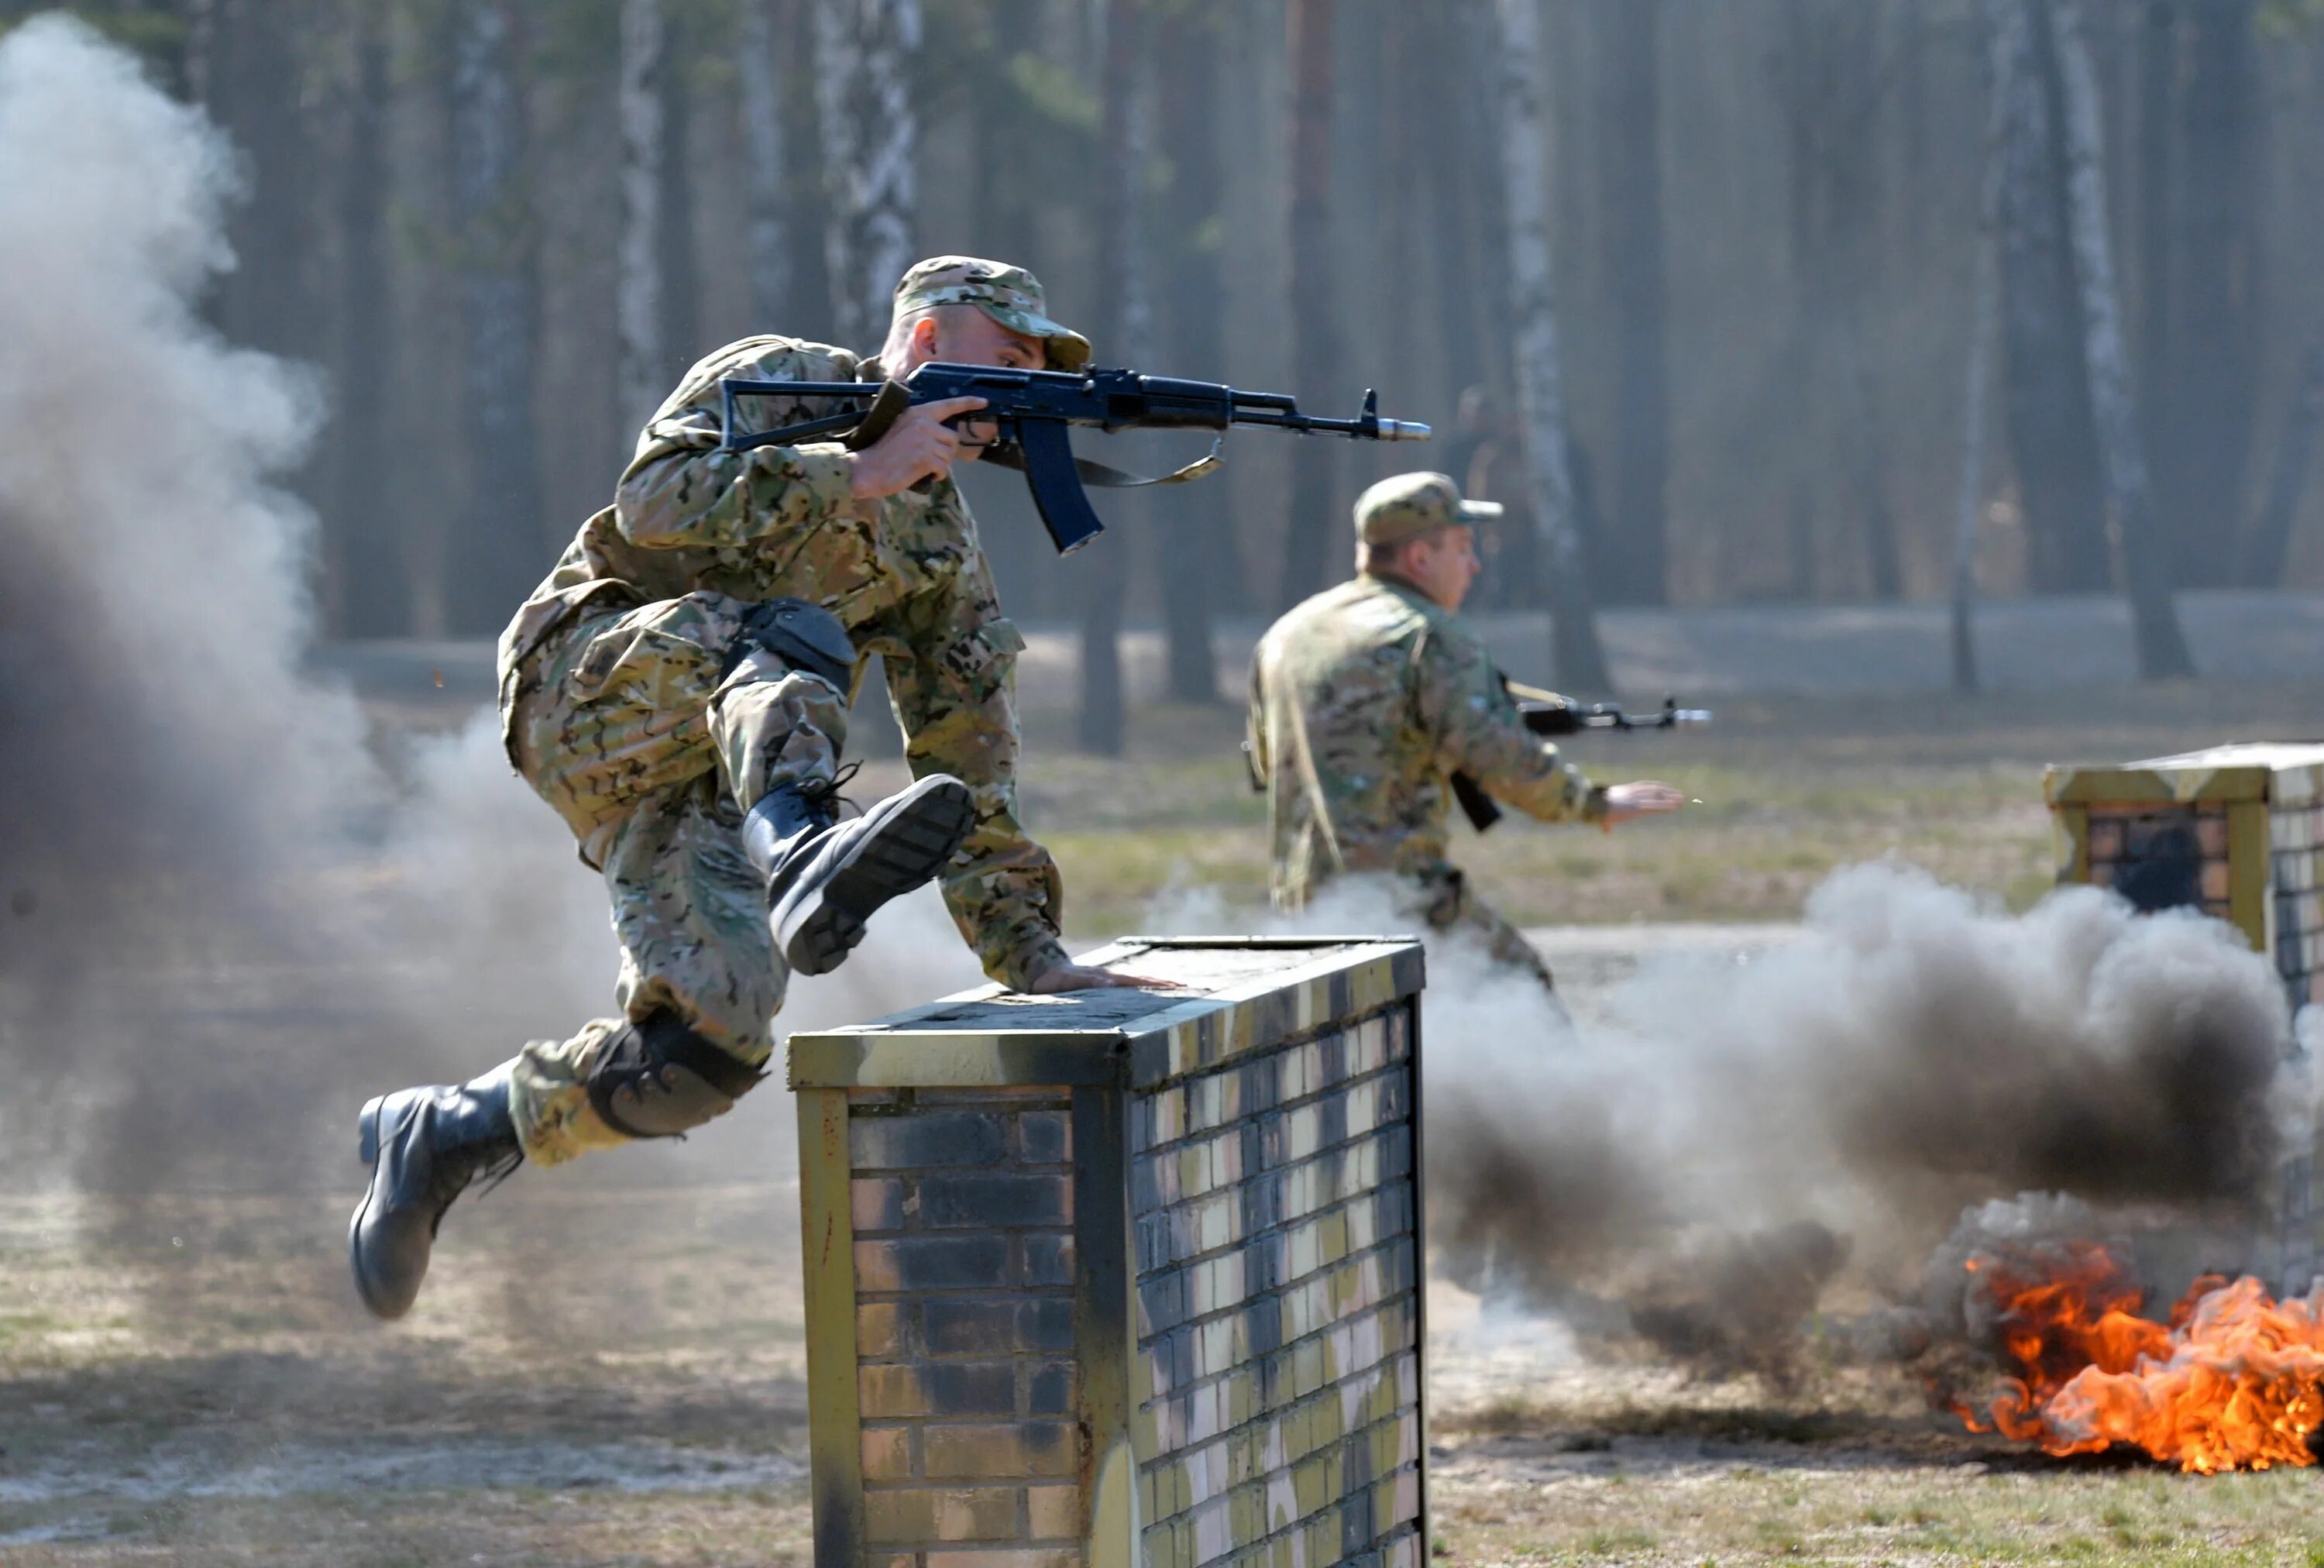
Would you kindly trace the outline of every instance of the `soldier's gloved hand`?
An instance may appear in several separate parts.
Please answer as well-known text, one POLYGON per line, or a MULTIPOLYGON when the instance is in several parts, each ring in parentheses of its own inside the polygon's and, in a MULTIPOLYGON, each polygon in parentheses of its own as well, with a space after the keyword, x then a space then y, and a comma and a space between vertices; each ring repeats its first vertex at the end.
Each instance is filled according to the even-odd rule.
POLYGON ((898 494, 926 478, 945 478, 956 461, 973 461, 982 445, 967 439, 944 421, 985 406, 984 399, 961 396, 915 405, 907 410, 878 441, 852 455, 851 487, 857 499, 877 499, 898 494))
POLYGON ((1677 811, 1684 807, 1689 798, 1683 790, 1659 781, 1639 780, 1610 786, 1606 792, 1607 810, 1603 821, 1609 826, 1643 816, 1677 811))
POLYGON ((1071 991, 1107 988, 1173 988, 1174 982, 1069 963, 1048 970, 1028 983, 1025 990, 1033 994, 1051 994, 1071 991))

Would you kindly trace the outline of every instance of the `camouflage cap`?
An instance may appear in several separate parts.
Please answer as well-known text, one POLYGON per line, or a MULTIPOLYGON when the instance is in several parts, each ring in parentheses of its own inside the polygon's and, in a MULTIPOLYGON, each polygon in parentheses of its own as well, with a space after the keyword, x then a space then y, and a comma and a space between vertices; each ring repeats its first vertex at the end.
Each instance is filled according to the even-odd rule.
POLYGON ((912 266, 899 282, 894 298, 894 315, 899 318, 917 310, 945 304, 973 304, 1010 330, 1045 341, 1049 368, 1071 371, 1088 364, 1092 351, 1087 339, 1047 317, 1043 286, 1028 270, 996 262, 954 254, 925 259, 912 266))
POLYGON ((1499 503, 1465 501, 1452 478, 1440 473, 1418 472, 1392 476, 1374 484, 1359 497, 1353 512, 1360 542, 1373 546, 1392 545, 1448 525, 1471 523, 1499 518, 1504 510, 1499 503))

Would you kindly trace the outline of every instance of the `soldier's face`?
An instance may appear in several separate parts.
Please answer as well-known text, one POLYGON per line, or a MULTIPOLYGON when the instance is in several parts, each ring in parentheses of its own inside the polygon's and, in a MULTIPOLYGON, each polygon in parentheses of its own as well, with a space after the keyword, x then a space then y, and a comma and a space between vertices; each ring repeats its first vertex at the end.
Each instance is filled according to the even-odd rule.
MULTIPOLYGON (((972 305, 939 309, 914 324, 904 364, 890 371, 899 379, 925 363, 936 362, 1018 369, 1042 369, 1046 362, 1046 345, 1040 340, 1014 332, 972 305)), ((965 420, 957 426, 965 438, 959 460, 973 460, 997 435, 996 426, 986 421, 965 420)))
POLYGON ((1449 610, 1458 611, 1481 567, 1474 549, 1473 530, 1467 525, 1451 525, 1415 540, 1406 546, 1401 565, 1407 579, 1432 600, 1449 610))

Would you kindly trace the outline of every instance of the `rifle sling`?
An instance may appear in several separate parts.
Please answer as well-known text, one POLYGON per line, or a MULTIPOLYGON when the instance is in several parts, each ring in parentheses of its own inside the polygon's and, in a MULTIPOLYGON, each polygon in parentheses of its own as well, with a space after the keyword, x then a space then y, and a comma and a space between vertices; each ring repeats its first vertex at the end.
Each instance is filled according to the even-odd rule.
MULTIPOLYGON (((1167 475, 1142 477, 1078 456, 1074 462, 1079 477, 1085 485, 1110 488, 1132 488, 1180 484, 1207 475, 1222 466, 1220 438, 1214 438, 1211 450, 1203 457, 1167 475)), ((984 448, 980 460, 1022 472, 1025 466, 1021 447, 1013 442, 994 442, 984 448)))

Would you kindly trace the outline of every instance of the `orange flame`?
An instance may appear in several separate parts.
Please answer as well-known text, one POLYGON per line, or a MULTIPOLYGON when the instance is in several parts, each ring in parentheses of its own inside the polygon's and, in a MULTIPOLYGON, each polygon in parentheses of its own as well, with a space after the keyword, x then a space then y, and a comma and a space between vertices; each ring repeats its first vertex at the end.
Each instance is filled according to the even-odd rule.
POLYGON ((2058 1455, 2094 1453, 2124 1443, 2192 1472, 2313 1464, 2310 1438, 2324 1423, 2324 1295, 2275 1302, 2257 1278, 2198 1278, 2163 1324, 2138 1315, 2143 1296, 2104 1247, 2082 1242, 2035 1278, 2008 1259, 1973 1260, 1967 1265, 1996 1310, 1999 1350, 2014 1371, 1997 1381, 1979 1410, 1957 1398, 1949 1404, 1973 1431, 1997 1431, 2058 1455))

